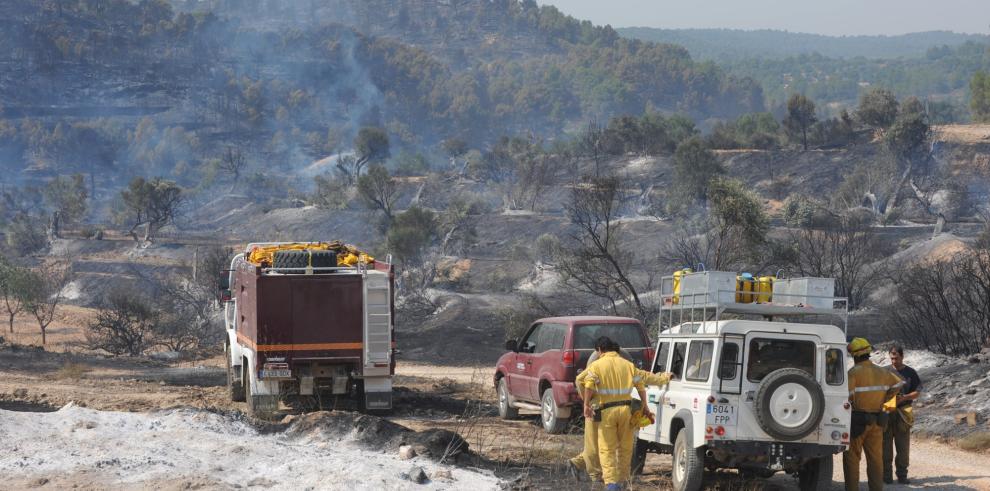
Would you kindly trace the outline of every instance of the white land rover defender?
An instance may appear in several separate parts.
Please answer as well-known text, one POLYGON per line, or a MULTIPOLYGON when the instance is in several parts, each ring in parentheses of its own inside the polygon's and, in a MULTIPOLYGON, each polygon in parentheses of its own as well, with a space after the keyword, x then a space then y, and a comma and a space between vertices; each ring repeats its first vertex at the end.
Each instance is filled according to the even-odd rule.
POLYGON ((825 278, 754 279, 731 272, 680 273, 663 279, 660 329, 653 372, 672 371, 674 378, 667 387, 647 387, 647 403, 656 416, 656 423, 639 430, 632 470, 641 471, 648 451, 673 454, 673 489, 680 491, 701 489, 705 469, 732 468, 764 478, 781 471, 797 475, 802 490, 821 490, 830 488, 834 455, 845 450, 849 442, 850 410, 846 380, 845 327, 848 312, 846 299, 834 297, 834 280, 825 278), (796 319, 811 316, 840 319, 842 325, 798 323, 796 319), (754 282, 764 281, 762 290, 754 282))

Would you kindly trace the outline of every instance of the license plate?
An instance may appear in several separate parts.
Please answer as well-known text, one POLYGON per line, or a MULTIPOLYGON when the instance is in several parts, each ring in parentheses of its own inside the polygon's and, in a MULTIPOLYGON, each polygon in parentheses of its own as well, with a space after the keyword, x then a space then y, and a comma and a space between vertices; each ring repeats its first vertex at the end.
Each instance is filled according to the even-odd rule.
POLYGON ((264 369, 260 371, 259 378, 291 378, 291 369, 272 369, 264 370, 264 369))
POLYGON ((714 404, 710 403, 707 405, 706 424, 711 425, 731 426, 736 425, 737 417, 737 411, 735 406, 730 404, 714 404))

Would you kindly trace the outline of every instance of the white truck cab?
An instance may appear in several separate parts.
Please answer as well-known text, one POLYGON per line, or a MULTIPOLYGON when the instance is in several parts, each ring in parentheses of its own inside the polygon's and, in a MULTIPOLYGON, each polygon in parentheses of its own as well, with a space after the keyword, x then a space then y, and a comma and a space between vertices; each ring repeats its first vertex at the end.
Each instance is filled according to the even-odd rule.
POLYGON ((655 373, 671 371, 675 378, 665 387, 648 386, 646 403, 656 416, 656 423, 639 430, 633 467, 640 470, 647 452, 673 453, 673 484, 676 491, 701 489, 705 469, 731 468, 765 477, 781 471, 797 475, 802 490, 828 489, 831 483, 833 455, 848 447, 850 418, 845 361, 845 299, 833 297, 829 279, 778 280, 780 295, 762 297, 759 304, 753 294, 748 302, 737 302, 736 272, 710 272, 688 274, 695 277, 676 286, 671 276, 663 279, 661 291, 661 324, 653 367, 655 373), (844 326, 792 322, 795 317, 840 316, 844 326), (825 285, 823 295, 806 292, 794 295, 795 283, 825 285))

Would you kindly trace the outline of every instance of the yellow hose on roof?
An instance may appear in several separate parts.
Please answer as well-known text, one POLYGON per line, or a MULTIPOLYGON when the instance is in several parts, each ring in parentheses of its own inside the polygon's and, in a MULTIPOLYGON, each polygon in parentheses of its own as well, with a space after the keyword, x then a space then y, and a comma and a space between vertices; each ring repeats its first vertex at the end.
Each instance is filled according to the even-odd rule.
POLYGON ((341 267, 351 267, 362 261, 368 264, 374 263, 374 258, 358 249, 354 246, 337 241, 331 242, 306 242, 290 243, 268 246, 257 246, 252 249, 247 259, 251 263, 258 266, 272 266, 275 251, 296 250, 333 250, 337 255, 337 265, 341 267))

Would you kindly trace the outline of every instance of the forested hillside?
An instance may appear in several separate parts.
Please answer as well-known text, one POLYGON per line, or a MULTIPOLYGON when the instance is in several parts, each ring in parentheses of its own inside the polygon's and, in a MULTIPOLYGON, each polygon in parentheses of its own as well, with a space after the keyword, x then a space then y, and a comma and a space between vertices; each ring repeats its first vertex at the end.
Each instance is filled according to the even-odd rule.
POLYGON ((312 2, 178 2, 179 10, 164 0, 60 2, 16 0, 0 4, 0 42, 6 47, 0 79, 2 166, 17 172, 26 167, 63 172, 104 167, 145 175, 173 172, 198 181, 200 163, 219 154, 221 144, 244 146, 248 155, 276 167, 299 164, 346 149, 360 126, 382 126, 399 146, 419 149, 453 137, 480 145, 504 135, 526 132, 553 138, 566 129, 582 127, 590 120, 654 109, 700 117, 737 115, 762 108, 763 96, 757 83, 730 78, 712 64, 696 64, 683 48, 623 39, 609 28, 596 27, 530 2, 374 2, 343 0, 318 5, 312 2))
POLYGON ((934 122, 967 122, 967 87, 974 72, 990 68, 990 48, 987 36, 937 32, 918 33, 899 36, 863 36, 835 37, 775 31, 701 30, 667 30, 643 28, 619 29, 622 35, 634 38, 682 44, 697 59, 715 61, 730 74, 759 81, 770 107, 780 107, 790 93, 802 93, 822 103, 849 106, 864 92, 873 87, 884 87, 903 97, 912 96, 928 99, 934 122))
POLYGON ((832 58, 891 58, 924 56, 931 47, 938 46, 957 46, 969 42, 985 43, 990 41, 990 37, 984 35, 937 31, 921 32, 890 36, 877 35, 835 36, 774 30, 703 29, 667 29, 643 27, 616 28, 619 35, 640 40, 683 45, 695 59, 716 61, 720 63, 745 58, 783 58, 795 56, 817 54, 832 58))

